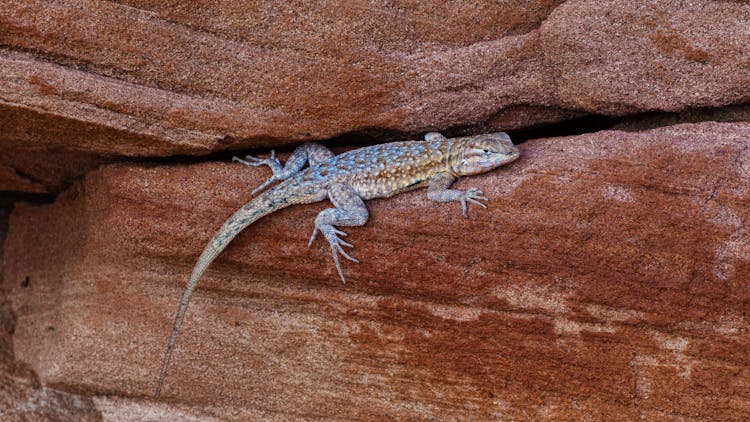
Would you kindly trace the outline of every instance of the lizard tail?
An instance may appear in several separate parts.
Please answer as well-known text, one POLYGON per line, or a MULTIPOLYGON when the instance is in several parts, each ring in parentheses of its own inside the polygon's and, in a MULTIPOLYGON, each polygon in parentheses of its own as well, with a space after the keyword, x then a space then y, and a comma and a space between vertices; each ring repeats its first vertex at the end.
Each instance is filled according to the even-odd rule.
POLYGON ((292 198, 280 198, 278 193, 273 194, 275 189, 271 189, 252 200, 232 215, 222 226, 207 245, 200 256, 193 270, 189 280, 180 300, 179 306, 162 365, 155 397, 159 398, 166 375, 169 362, 174 348, 176 337, 186 312, 191 295, 195 289, 198 281, 212 262, 243 229, 264 216, 293 204, 292 198))

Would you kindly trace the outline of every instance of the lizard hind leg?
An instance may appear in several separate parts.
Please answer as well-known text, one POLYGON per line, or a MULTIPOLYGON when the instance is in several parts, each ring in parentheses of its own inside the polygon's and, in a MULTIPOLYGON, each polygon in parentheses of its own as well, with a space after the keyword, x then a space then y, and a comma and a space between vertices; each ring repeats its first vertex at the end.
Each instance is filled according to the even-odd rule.
POLYGON ((345 183, 340 183, 329 186, 328 195, 335 208, 325 209, 318 214, 315 221, 315 227, 307 246, 311 246, 319 230, 329 243, 335 266, 342 282, 346 283, 339 260, 339 254, 352 261, 358 263, 359 261, 351 256, 344 250, 343 245, 353 249, 353 245, 339 238, 348 235, 334 226, 362 226, 367 222, 369 215, 368 211, 363 201, 352 187, 345 183))
POLYGON ((305 143, 294 150, 287 160, 283 168, 279 161, 275 156, 275 151, 272 149, 270 158, 263 159, 248 155, 244 160, 236 156, 231 160, 245 165, 257 167, 263 165, 267 165, 273 170, 273 175, 263 183, 252 191, 251 195, 254 195, 265 188, 273 182, 286 180, 297 173, 309 162, 311 166, 334 157, 334 153, 321 144, 315 143, 305 143))

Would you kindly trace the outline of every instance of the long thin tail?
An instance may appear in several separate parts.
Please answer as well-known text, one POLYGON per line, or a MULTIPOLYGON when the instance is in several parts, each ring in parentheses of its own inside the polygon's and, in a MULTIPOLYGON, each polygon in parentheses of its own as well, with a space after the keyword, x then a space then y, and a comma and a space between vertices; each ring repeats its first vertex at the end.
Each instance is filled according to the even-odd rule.
POLYGON ((199 280, 213 260, 221 253, 236 235, 251 224, 266 215, 292 204, 291 198, 282 198, 279 192, 284 190, 274 188, 253 199, 231 216, 222 226, 204 249, 195 266, 180 300, 179 306, 164 358, 156 392, 155 397, 159 398, 167 370, 168 365, 174 348, 176 337, 187 309, 190 298, 199 280))

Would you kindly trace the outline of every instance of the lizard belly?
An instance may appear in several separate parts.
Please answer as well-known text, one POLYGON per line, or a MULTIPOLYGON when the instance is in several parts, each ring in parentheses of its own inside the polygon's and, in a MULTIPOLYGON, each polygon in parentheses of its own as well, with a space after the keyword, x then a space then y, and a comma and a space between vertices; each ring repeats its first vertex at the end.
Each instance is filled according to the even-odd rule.
POLYGON ((426 185, 427 181, 420 178, 415 177, 406 179, 393 179, 385 178, 381 181, 369 182, 354 181, 353 187, 361 198, 365 200, 380 198, 386 198, 404 192, 420 188, 426 185))

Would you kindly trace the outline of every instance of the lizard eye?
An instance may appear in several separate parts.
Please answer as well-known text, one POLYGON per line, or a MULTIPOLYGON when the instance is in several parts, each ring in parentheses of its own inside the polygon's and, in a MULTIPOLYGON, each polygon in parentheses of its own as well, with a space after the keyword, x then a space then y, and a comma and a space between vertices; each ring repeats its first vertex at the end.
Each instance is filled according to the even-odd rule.
POLYGON ((475 155, 487 155, 491 153, 492 152, 484 148, 473 148, 471 152, 475 155))

